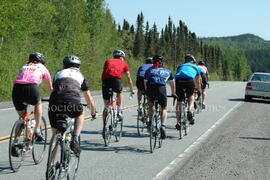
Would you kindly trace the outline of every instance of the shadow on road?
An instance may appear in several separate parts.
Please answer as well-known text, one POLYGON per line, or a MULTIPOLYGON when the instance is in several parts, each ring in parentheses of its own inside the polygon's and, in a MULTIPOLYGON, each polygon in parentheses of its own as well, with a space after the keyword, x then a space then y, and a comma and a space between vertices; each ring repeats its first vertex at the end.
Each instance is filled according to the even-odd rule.
POLYGON ((129 152, 136 153, 150 153, 148 149, 140 148, 137 145, 133 147, 134 146, 115 146, 116 144, 114 140, 113 139, 110 145, 111 146, 106 147, 105 148, 104 143, 101 143, 101 139, 94 139, 90 141, 86 140, 81 142, 81 149, 84 151, 113 151, 116 153, 124 153, 126 152, 131 153, 129 152))
MULTIPOLYGON (((253 99, 247 102, 245 103, 259 103, 270 104, 270 101, 266 99, 253 99)), ((245 101, 244 98, 236 98, 232 99, 228 99, 228 101, 233 101, 238 102, 236 101, 240 102, 244 102, 245 101)))
POLYGON ((254 140, 270 140, 270 138, 256 137, 238 137, 241 139, 254 140))
POLYGON ((10 168, 9 162, 7 161, 0 161, 0 174, 9 174, 13 172, 10 168))
POLYGON ((242 102, 244 101, 244 98, 236 98, 232 99, 228 99, 228 101, 242 102))

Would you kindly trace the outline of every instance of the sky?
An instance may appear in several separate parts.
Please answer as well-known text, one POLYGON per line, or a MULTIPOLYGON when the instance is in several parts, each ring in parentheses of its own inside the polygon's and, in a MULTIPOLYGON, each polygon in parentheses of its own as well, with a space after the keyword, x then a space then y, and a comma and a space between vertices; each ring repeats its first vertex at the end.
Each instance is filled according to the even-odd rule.
POLYGON ((270 0, 105 0, 107 9, 109 8, 117 24, 122 25, 125 18, 130 24, 136 25, 136 21, 137 15, 141 12, 143 12, 145 22, 148 21, 151 27, 155 22, 159 30, 163 29, 168 21, 168 17, 170 16, 177 27, 180 19, 188 26, 190 31, 195 32, 198 37, 218 37, 231 36, 248 33, 254 34, 266 40, 270 40, 270 0))

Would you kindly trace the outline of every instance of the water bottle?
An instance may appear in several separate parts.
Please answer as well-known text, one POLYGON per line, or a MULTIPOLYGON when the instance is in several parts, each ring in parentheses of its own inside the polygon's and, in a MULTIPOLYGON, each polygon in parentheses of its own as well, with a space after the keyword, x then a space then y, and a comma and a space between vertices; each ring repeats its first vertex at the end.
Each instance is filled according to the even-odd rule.
POLYGON ((69 142, 70 142, 72 137, 71 134, 72 133, 67 133, 65 136, 65 140, 69 142))

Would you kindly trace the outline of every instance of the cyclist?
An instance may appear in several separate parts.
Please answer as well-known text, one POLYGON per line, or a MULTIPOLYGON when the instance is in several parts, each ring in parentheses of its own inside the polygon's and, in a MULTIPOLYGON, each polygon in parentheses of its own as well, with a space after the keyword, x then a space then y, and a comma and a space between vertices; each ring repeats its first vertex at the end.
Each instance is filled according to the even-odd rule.
POLYGON ((35 126, 34 130, 37 141, 42 141, 43 138, 40 132, 40 128, 42 112, 42 106, 40 92, 38 87, 42 81, 44 81, 48 89, 49 94, 52 90, 51 76, 48 70, 45 66, 46 59, 45 59, 44 55, 38 52, 34 52, 29 55, 29 59, 27 64, 23 65, 18 75, 14 81, 14 84, 12 93, 12 97, 13 103, 17 112, 20 117, 23 117, 26 112, 27 103, 35 106, 34 116, 35 118, 35 126))
POLYGON ((48 113, 50 121, 51 126, 54 134, 56 133, 56 129, 61 129, 62 127, 58 120, 62 120, 61 114, 66 115, 72 118, 75 118, 75 124, 74 133, 72 136, 70 147, 74 153, 79 154, 81 150, 80 149, 79 140, 78 138, 82 129, 84 120, 83 109, 81 102, 80 94, 80 90, 82 90, 85 99, 89 109, 93 118, 97 115, 96 114, 94 102, 90 92, 88 84, 86 80, 80 71, 81 60, 77 56, 71 55, 65 57, 63 61, 63 68, 56 72, 53 82, 53 91, 51 94, 49 101, 49 111, 48 113))
POLYGON ((134 94, 133 86, 131 77, 130 76, 129 69, 127 63, 123 60, 127 57, 125 57, 125 53, 121 50, 115 50, 113 53, 113 58, 111 59, 106 60, 104 64, 102 76, 102 93, 104 102, 103 119, 103 130, 102 135, 104 139, 105 125, 105 114, 107 109, 109 105, 110 93, 109 89, 110 89, 114 90, 112 91, 117 93, 116 99, 116 103, 118 111, 117 114, 120 122, 121 121, 123 120, 122 104, 123 100, 122 83, 121 79, 123 74, 125 75, 127 79, 128 85, 132 94, 134 94))
POLYGON ((144 77, 146 70, 150 68, 151 66, 152 68, 152 57, 149 57, 145 59, 145 64, 144 64, 138 68, 137 75, 136 83, 137 89, 138 106, 138 111, 141 112, 141 104, 142 94, 145 93, 144 82, 144 77))
MULTIPOLYGON (((176 115, 177 121, 180 119, 181 115, 181 104, 184 98, 185 91, 188 98, 188 110, 187 115, 188 119, 190 122, 190 124, 194 124, 194 120, 192 111, 194 107, 194 96, 195 88, 199 90, 200 88, 200 69, 195 65, 196 61, 196 60, 193 55, 189 54, 187 54, 184 59, 185 59, 185 63, 179 65, 176 71, 176 90, 177 98, 176 111, 176 115)), ((175 127, 179 130, 180 126, 178 121, 175 127)))
POLYGON ((152 119, 152 117, 154 109, 154 105, 153 103, 156 98, 161 106, 161 128, 160 130, 161 134, 161 138, 164 139, 166 138, 166 133, 165 129, 167 121, 167 100, 166 83, 169 79, 169 82, 171 90, 173 96, 175 96, 175 90, 174 77, 171 71, 163 67, 164 63, 164 59, 163 56, 157 55, 153 57, 153 66, 146 71, 144 79, 145 79, 145 87, 149 102, 149 119, 152 119))
POLYGON ((206 93, 206 85, 208 84, 209 78, 210 77, 209 74, 207 67, 205 65, 204 61, 199 61, 198 65, 205 73, 206 74, 201 76, 202 81, 201 85, 202 93, 202 108, 205 109, 205 102, 204 104, 206 93))

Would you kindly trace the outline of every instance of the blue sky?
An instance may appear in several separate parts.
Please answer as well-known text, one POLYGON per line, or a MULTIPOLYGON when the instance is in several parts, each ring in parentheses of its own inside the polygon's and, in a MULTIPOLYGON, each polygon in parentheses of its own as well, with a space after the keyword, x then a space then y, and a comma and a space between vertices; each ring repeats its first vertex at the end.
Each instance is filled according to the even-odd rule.
POLYGON ((259 36, 266 40, 270 40, 270 0, 106 0, 106 6, 110 9, 115 20, 122 25, 123 19, 126 19, 130 23, 135 25, 137 16, 141 12, 143 12, 145 19, 152 26, 154 22, 158 25, 159 30, 164 27, 168 20, 169 15, 172 19, 174 24, 178 25, 179 20, 183 20, 191 31, 196 33, 200 37, 209 37, 232 36, 247 33, 251 33, 259 36))

